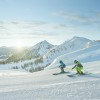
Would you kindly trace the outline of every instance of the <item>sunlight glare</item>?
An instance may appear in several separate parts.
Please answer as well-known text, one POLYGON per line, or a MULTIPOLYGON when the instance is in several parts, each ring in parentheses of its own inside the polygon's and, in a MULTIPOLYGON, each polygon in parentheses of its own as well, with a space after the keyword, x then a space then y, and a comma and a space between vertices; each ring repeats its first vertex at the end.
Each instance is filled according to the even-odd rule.
POLYGON ((24 45, 22 41, 20 40, 16 40, 15 45, 15 46, 18 50, 22 50, 24 45))

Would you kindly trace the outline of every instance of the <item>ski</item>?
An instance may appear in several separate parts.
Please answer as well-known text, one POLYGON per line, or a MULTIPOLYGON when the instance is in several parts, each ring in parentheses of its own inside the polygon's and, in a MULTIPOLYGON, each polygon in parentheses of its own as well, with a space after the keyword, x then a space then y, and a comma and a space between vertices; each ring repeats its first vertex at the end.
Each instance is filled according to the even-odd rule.
POLYGON ((83 73, 82 75, 78 74, 69 74, 66 76, 71 77, 80 76, 89 75, 93 73, 83 73))

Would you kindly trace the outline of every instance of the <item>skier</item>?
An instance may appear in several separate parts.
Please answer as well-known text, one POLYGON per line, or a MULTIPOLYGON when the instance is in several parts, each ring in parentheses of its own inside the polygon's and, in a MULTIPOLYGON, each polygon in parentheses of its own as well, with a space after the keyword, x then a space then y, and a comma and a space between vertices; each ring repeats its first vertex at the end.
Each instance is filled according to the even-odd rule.
POLYGON ((61 73, 64 73, 65 72, 64 69, 66 66, 63 62, 62 59, 60 62, 59 60, 60 66, 59 66, 61 70, 61 73))
POLYGON ((74 61, 75 65, 72 69, 76 68, 77 74, 82 75, 84 73, 82 72, 83 66, 79 61, 76 60, 74 61))

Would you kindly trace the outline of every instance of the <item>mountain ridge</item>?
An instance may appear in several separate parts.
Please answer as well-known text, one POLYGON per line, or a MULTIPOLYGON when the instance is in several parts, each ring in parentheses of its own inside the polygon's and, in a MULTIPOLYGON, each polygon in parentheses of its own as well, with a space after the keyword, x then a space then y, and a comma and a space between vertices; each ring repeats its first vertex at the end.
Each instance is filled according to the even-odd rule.
POLYGON ((52 63, 55 59, 62 55, 70 53, 76 51, 92 47, 92 46, 99 45, 100 43, 100 42, 91 40, 83 37, 79 37, 75 36, 69 40, 66 41, 59 45, 53 45, 49 43, 45 40, 40 42, 33 46, 29 48, 25 51, 22 51, 22 53, 17 54, 17 56, 16 55, 15 53, 14 57, 12 57, 10 62, 15 63, 17 63, 17 67, 18 65, 20 69, 21 67, 26 69, 27 70, 31 69, 32 71, 35 68, 39 67, 39 68, 41 67, 42 69, 46 67, 52 63), (20 67, 19 65, 18 63, 20 63, 20 67), (17 59, 15 58, 17 57, 17 59))

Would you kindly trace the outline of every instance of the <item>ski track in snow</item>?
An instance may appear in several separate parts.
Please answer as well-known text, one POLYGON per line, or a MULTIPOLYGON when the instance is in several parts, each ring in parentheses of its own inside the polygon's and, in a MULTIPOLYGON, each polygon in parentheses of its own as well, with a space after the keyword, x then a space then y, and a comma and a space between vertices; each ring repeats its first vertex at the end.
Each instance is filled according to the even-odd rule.
POLYGON ((100 99, 99 93, 100 87, 100 81, 98 80, 93 81, 95 80, 91 81, 85 82, 76 82, 72 84, 68 83, 70 84, 65 83, 67 84, 59 84, 58 86, 58 84, 51 86, 50 84, 50 87, 46 86, 41 87, 41 86, 37 88, 33 88, 28 90, 26 89, 22 90, 18 90, 9 92, 0 93, 0 100, 81 100, 79 99, 84 100, 82 99, 86 100, 90 100, 88 99, 93 100, 93 99, 95 100, 100 99), (96 89, 96 93, 94 93, 95 91, 96 89))
MULTIPOLYGON (((98 62, 92 62, 83 64, 86 66, 90 66, 88 68, 84 67, 84 69, 88 71, 93 73, 93 74, 81 76, 69 77, 68 78, 67 74, 55 75, 57 76, 55 76, 51 74, 61 71, 58 69, 46 70, 38 72, 36 72, 32 74, 26 73, 22 73, 22 71, 20 75, 20 73, 16 71, 15 72, 16 74, 13 75, 9 73, 14 73, 14 71, 8 71, 8 75, 6 74, 5 76, 5 74, 0 77, 0 100, 100 100, 100 65, 100 61, 96 61, 98 62)), ((71 72, 74 73, 74 72, 75 71, 71 72)), ((71 67, 70 65, 69 67, 71 67)), ((67 71, 67 68, 66 69, 67 71)), ((3 74, 3 71, 2 72, 3 74)))

